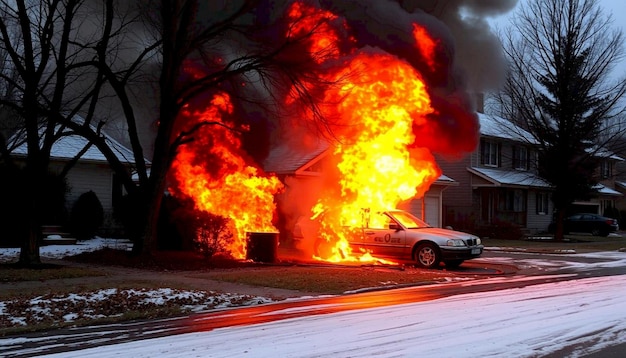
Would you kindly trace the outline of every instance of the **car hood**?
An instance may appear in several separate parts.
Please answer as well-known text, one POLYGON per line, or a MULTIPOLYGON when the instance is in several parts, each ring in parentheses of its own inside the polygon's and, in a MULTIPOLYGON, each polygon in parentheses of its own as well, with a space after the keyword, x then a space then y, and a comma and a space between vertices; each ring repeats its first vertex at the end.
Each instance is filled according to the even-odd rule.
POLYGON ((461 239, 465 240, 469 239, 476 238, 476 236, 468 233, 462 232, 447 229, 432 227, 427 228, 411 229, 406 230, 409 233, 413 233, 417 234, 421 237, 427 236, 429 237, 443 239, 461 239))

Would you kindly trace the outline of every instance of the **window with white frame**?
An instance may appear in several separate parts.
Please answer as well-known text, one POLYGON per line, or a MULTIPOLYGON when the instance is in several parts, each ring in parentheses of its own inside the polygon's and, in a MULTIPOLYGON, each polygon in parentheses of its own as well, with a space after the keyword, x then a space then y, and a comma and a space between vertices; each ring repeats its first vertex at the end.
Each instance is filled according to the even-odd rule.
POLYGON ((499 158, 500 156, 498 143, 491 141, 485 140, 481 140, 481 164, 488 166, 495 166, 495 167, 499 166, 499 158))
POLYGON ((517 170, 527 170, 529 167, 529 161, 528 148, 521 146, 513 146, 513 158, 512 162, 513 164, 513 168, 517 170))
POLYGON ((538 192, 536 195, 536 213, 540 215, 547 215, 548 213, 549 198, 548 193, 542 192, 538 192))

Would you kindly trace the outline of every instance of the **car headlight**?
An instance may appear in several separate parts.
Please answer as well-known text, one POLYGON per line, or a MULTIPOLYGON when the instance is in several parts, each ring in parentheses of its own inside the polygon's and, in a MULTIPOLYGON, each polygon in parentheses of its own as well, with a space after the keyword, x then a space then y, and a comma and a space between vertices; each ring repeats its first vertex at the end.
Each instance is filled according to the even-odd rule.
POLYGON ((476 245, 481 245, 482 243, 481 239, 477 237, 475 238, 476 242, 476 245))
POLYGON ((456 246, 454 247, 462 246, 466 246, 464 241, 460 239, 450 239, 448 240, 447 241, 447 246, 456 246))

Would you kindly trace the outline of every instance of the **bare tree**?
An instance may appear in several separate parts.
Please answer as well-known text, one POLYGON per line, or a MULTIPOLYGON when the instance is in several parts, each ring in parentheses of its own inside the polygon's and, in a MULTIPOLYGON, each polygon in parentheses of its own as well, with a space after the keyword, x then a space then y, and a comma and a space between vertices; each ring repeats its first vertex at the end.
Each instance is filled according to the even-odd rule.
POLYGON ((588 199, 593 193, 593 186, 597 184, 598 150, 604 148, 620 133, 614 125, 623 113, 625 108, 619 103, 626 90, 626 81, 622 79, 611 81, 611 69, 623 56, 623 36, 621 30, 611 28, 611 15, 605 16, 596 0, 527 0, 516 12, 510 28, 503 41, 510 72, 501 92, 496 95, 504 118, 509 118, 531 133, 539 146, 538 171, 554 188, 552 199, 555 206, 556 238, 563 239, 563 220, 567 209, 572 202, 578 199, 588 199))
MULTIPOLYGON (((295 100, 304 101, 313 115, 318 115, 315 98, 308 88, 320 88, 322 77, 314 73, 317 66, 312 56, 302 56, 303 45, 317 28, 288 36, 281 42, 268 41, 267 31, 291 31, 284 19, 266 17, 265 11, 269 9, 281 14, 288 2, 277 4, 264 1, 238 1, 217 5, 196 0, 165 0, 150 3, 117 1, 60 0, 28 1, 0 1, 0 50, 6 51, 17 74, 15 79, 3 73, 2 80, 17 89, 17 96, 1 98, 0 102, 18 113, 23 122, 27 149, 26 168, 29 188, 41 188, 40 182, 48 170, 51 147, 60 136, 77 134, 82 136, 103 153, 130 195, 137 198, 141 232, 135 246, 135 252, 149 254, 155 249, 157 219, 166 184, 165 178, 178 146, 193 140, 194 131, 213 122, 203 122, 184 130, 176 126, 180 111, 192 101, 218 88, 229 90, 238 100, 248 101, 271 112, 274 101, 284 100, 286 94, 293 90, 295 100), (96 115, 102 108, 103 98, 112 94, 122 110, 129 141, 135 157, 137 182, 99 131, 107 124, 105 119, 96 115), (157 70, 156 84, 158 109, 155 117, 143 122, 137 118, 133 92, 143 85, 140 77, 157 70), (254 82, 268 94, 267 98, 259 99, 237 88, 241 81, 254 82), (139 130, 157 119, 158 125, 151 143, 141 142, 139 130), (148 145, 153 150, 150 170, 145 158, 148 145), (187 70, 194 65, 203 70, 191 76, 187 70), (139 29, 144 38, 132 35, 139 29), (80 113, 84 120, 73 120, 80 113)), ((40 262, 37 240, 41 224, 38 210, 41 193, 33 190, 26 193, 28 223, 20 257, 22 264, 36 264, 40 262)))
MULTIPOLYGON (((27 148, 24 170, 26 189, 23 194, 25 224, 19 261, 23 265, 36 265, 40 263, 38 240, 40 232, 44 182, 49 170, 51 148, 56 141, 63 136, 75 134, 66 124, 78 113, 84 114, 84 125, 88 125, 92 118, 103 81, 98 77, 90 64, 93 52, 100 39, 99 32, 87 19, 91 19, 97 9, 84 0, 57 0, 29 1, 0 1, 0 51, 6 54, 9 71, 0 72, 0 79, 12 89, 11 94, 0 97, 0 104, 17 115, 27 148)), ((4 160, 13 159, 5 155, 4 160)))
MULTIPOLYGON (((21 120, 15 111, 4 105, 0 105, 0 160, 6 161, 9 156, 10 149, 7 145, 7 138, 21 128, 21 120)), ((2 77, 12 79, 0 81, 0 98, 15 98, 17 94, 16 87, 12 84, 16 82, 18 75, 14 66, 12 66, 11 59, 8 52, 0 49, 0 73, 2 73, 2 77)))
MULTIPOLYGON (((226 90, 240 101, 254 104, 270 115, 280 116, 274 109, 278 101, 284 101, 286 93, 295 89, 294 100, 305 103, 308 110, 319 117, 320 128, 324 128, 326 122, 319 114, 316 100, 310 88, 318 89, 331 84, 326 83, 314 72, 320 69, 312 57, 302 55, 303 45, 325 21, 308 31, 287 37, 282 41, 270 41, 263 33, 280 30, 289 31, 288 25, 279 15, 277 19, 263 19, 264 12, 270 9, 280 15, 285 8, 270 8, 279 4, 286 6, 289 2, 271 4, 264 1, 237 1, 216 5, 219 9, 205 8, 213 6, 196 0, 161 0, 156 14, 152 3, 143 13, 149 15, 147 23, 157 30, 154 41, 141 52, 133 67, 138 68, 141 59, 156 50, 160 59, 158 85, 158 125, 154 135, 152 159, 149 174, 145 165, 137 165, 138 185, 133 191, 139 198, 140 223, 141 231, 134 247, 134 253, 149 255, 156 247, 156 233, 159 210, 166 187, 166 175, 176 154, 177 147, 193 140, 194 133, 201 127, 208 125, 224 125, 209 121, 200 122, 189 128, 179 125, 180 110, 194 101, 218 90, 226 90), (261 99, 240 87, 242 82, 259 87, 268 96, 261 99), (189 68, 198 70, 190 74, 189 68)), ((136 120, 130 100, 130 91, 132 84, 124 74, 110 70, 112 64, 100 56, 99 67, 111 85, 122 105, 130 131, 131 143, 136 156, 142 154, 141 144, 136 135, 136 120)), ((316 56, 325 56, 321 50, 316 56)))
MULTIPOLYGON (((98 94, 102 87, 113 93, 121 108, 136 163, 135 173, 130 173, 117 157, 99 132, 103 122, 92 123, 93 116, 87 117, 84 123, 77 123, 68 116, 53 112, 48 113, 76 133, 86 138, 104 154, 129 194, 135 199, 139 231, 135 238, 134 253, 149 255, 156 247, 157 222, 163 195, 166 188, 166 176, 178 146, 192 141, 196 130, 203 126, 224 124, 206 121, 186 129, 178 123, 181 109, 208 93, 226 89, 239 101, 251 103, 274 116, 280 115, 275 109, 278 101, 284 101, 286 94, 291 92, 294 100, 303 104, 317 118, 321 132, 327 126, 317 107, 317 100, 311 88, 319 89, 332 84, 323 81, 318 72, 320 68, 316 60, 328 55, 323 50, 311 56, 302 56, 303 46, 318 29, 332 18, 322 18, 317 25, 305 32, 292 33, 281 41, 271 41, 269 33, 280 31, 290 32, 289 24, 283 18, 266 18, 265 7, 272 5, 262 0, 243 0, 220 4, 207 3, 196 0, 165 0, 143 4, 138 2, 120 11, 121 4, 113 0, 107 0, 101 4, 102 23, 98 38, 90 43, 82 42, 80 48, 92 50, 92 59, 81 64, 93 68, 94 90, 90 101, 85 101, 90 111, 100 106, 98 94), (142 76, 155 71, 160 75, 155 80, 158 126, 148 142, 141 142, 140 127, 146 127, 146 120, 138 119, 134 92, 139 87, 148 88, 153 78, 142 78, 149 84, 139 83, 142 76), (138 27, 145 38, 135 42, 130 55, 121 58, 119 48, 138 27), (242 81, 255 86, 257 95, 240 88, 242 81), (282 55, 289 52, 300 54, 297 58, 282 55), (151 163, 143 158, 149 155, 152 149, 151 163), (267 95, 262 98, 257 97, 259 91, 267 95), (192 74, 188 73, 190 68, 199 69, 192 74)), ((291 19, 296 22, 306 20, 306 14, 302 14, 300 19, 291 19)), ((272 9, 278 13, 284 9, 272 9)))

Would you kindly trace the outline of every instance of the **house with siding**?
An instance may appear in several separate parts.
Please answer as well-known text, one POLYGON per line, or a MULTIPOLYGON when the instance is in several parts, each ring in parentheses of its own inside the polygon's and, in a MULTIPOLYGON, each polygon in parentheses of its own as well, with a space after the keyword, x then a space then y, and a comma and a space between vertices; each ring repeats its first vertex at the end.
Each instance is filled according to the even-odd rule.
MULTIPOLYGON (((94 146, 90 146, 87 140, 77 135, 61 136, 53 145, 50 154, 50 169, 54 172, 60 173, 66 164, 73 159, 86 148, 88 149, 80 157, 77 162, 69 171, 66 177, 69 187, 69 191, 66 196, 66 207, 69 212, 80 195, 91 190, 96 194, 102 205, 105 213, 105 218, 111 218, 113 211, 113 207, 123 194, 123 189, 120 181, 116 177, 104 155, 94 146)), ((102 133, 108 143, 122 163, 126 164, 130 171, 134 166, 134 155, 131 150, 127 148, 111 137, 102 133)), ((20 143, 10 152, 18 160, 25 157, 27 153, 27 147, 25 143, 20 143)), ((11 141, 19 141, 16 136, 11 141)))
MULTIPOLYGON (((503 233, 513 228, 518 229, 521 234, 545 232, 552 221, 553 205, 551 198, 552 186, 537 174, 537 144, 532 135, 504 118, 478 113, 481 127, 479 147, 471 154, 459 161, 450 161, 440 157, 438 163, 443 171, 457 180, 459 185, 448 189, 443 200, 443 224, 458 229, 487 235, 499 227, 503 233)), ((597 186, 597 197, 585 202, 575 202, 571 210, 602 213, 603 208, 608 205, 614 205, 615 200, 621 197, 620 193, 605 184, 610 180, 608 171, 607 178, 597 186)), ((617 158, 613 156, 607 156, 605 165, 611 167, 617 158)))
POLYGON ((618 178, 618 172, 617 168, 622 165, 624 159, 620 156, 608 150, 599 150, 594 154, 601 159, 597 175, 599 179, 598 184, 594 187, 598 193, 598 197, 586 202, 574 202, 573 212, 586 212, 597 213, 603 215, 608 215, 612 209, 618 209, 625 206, 624 194, 626 191, 622 189, 622 183, 618 178))

